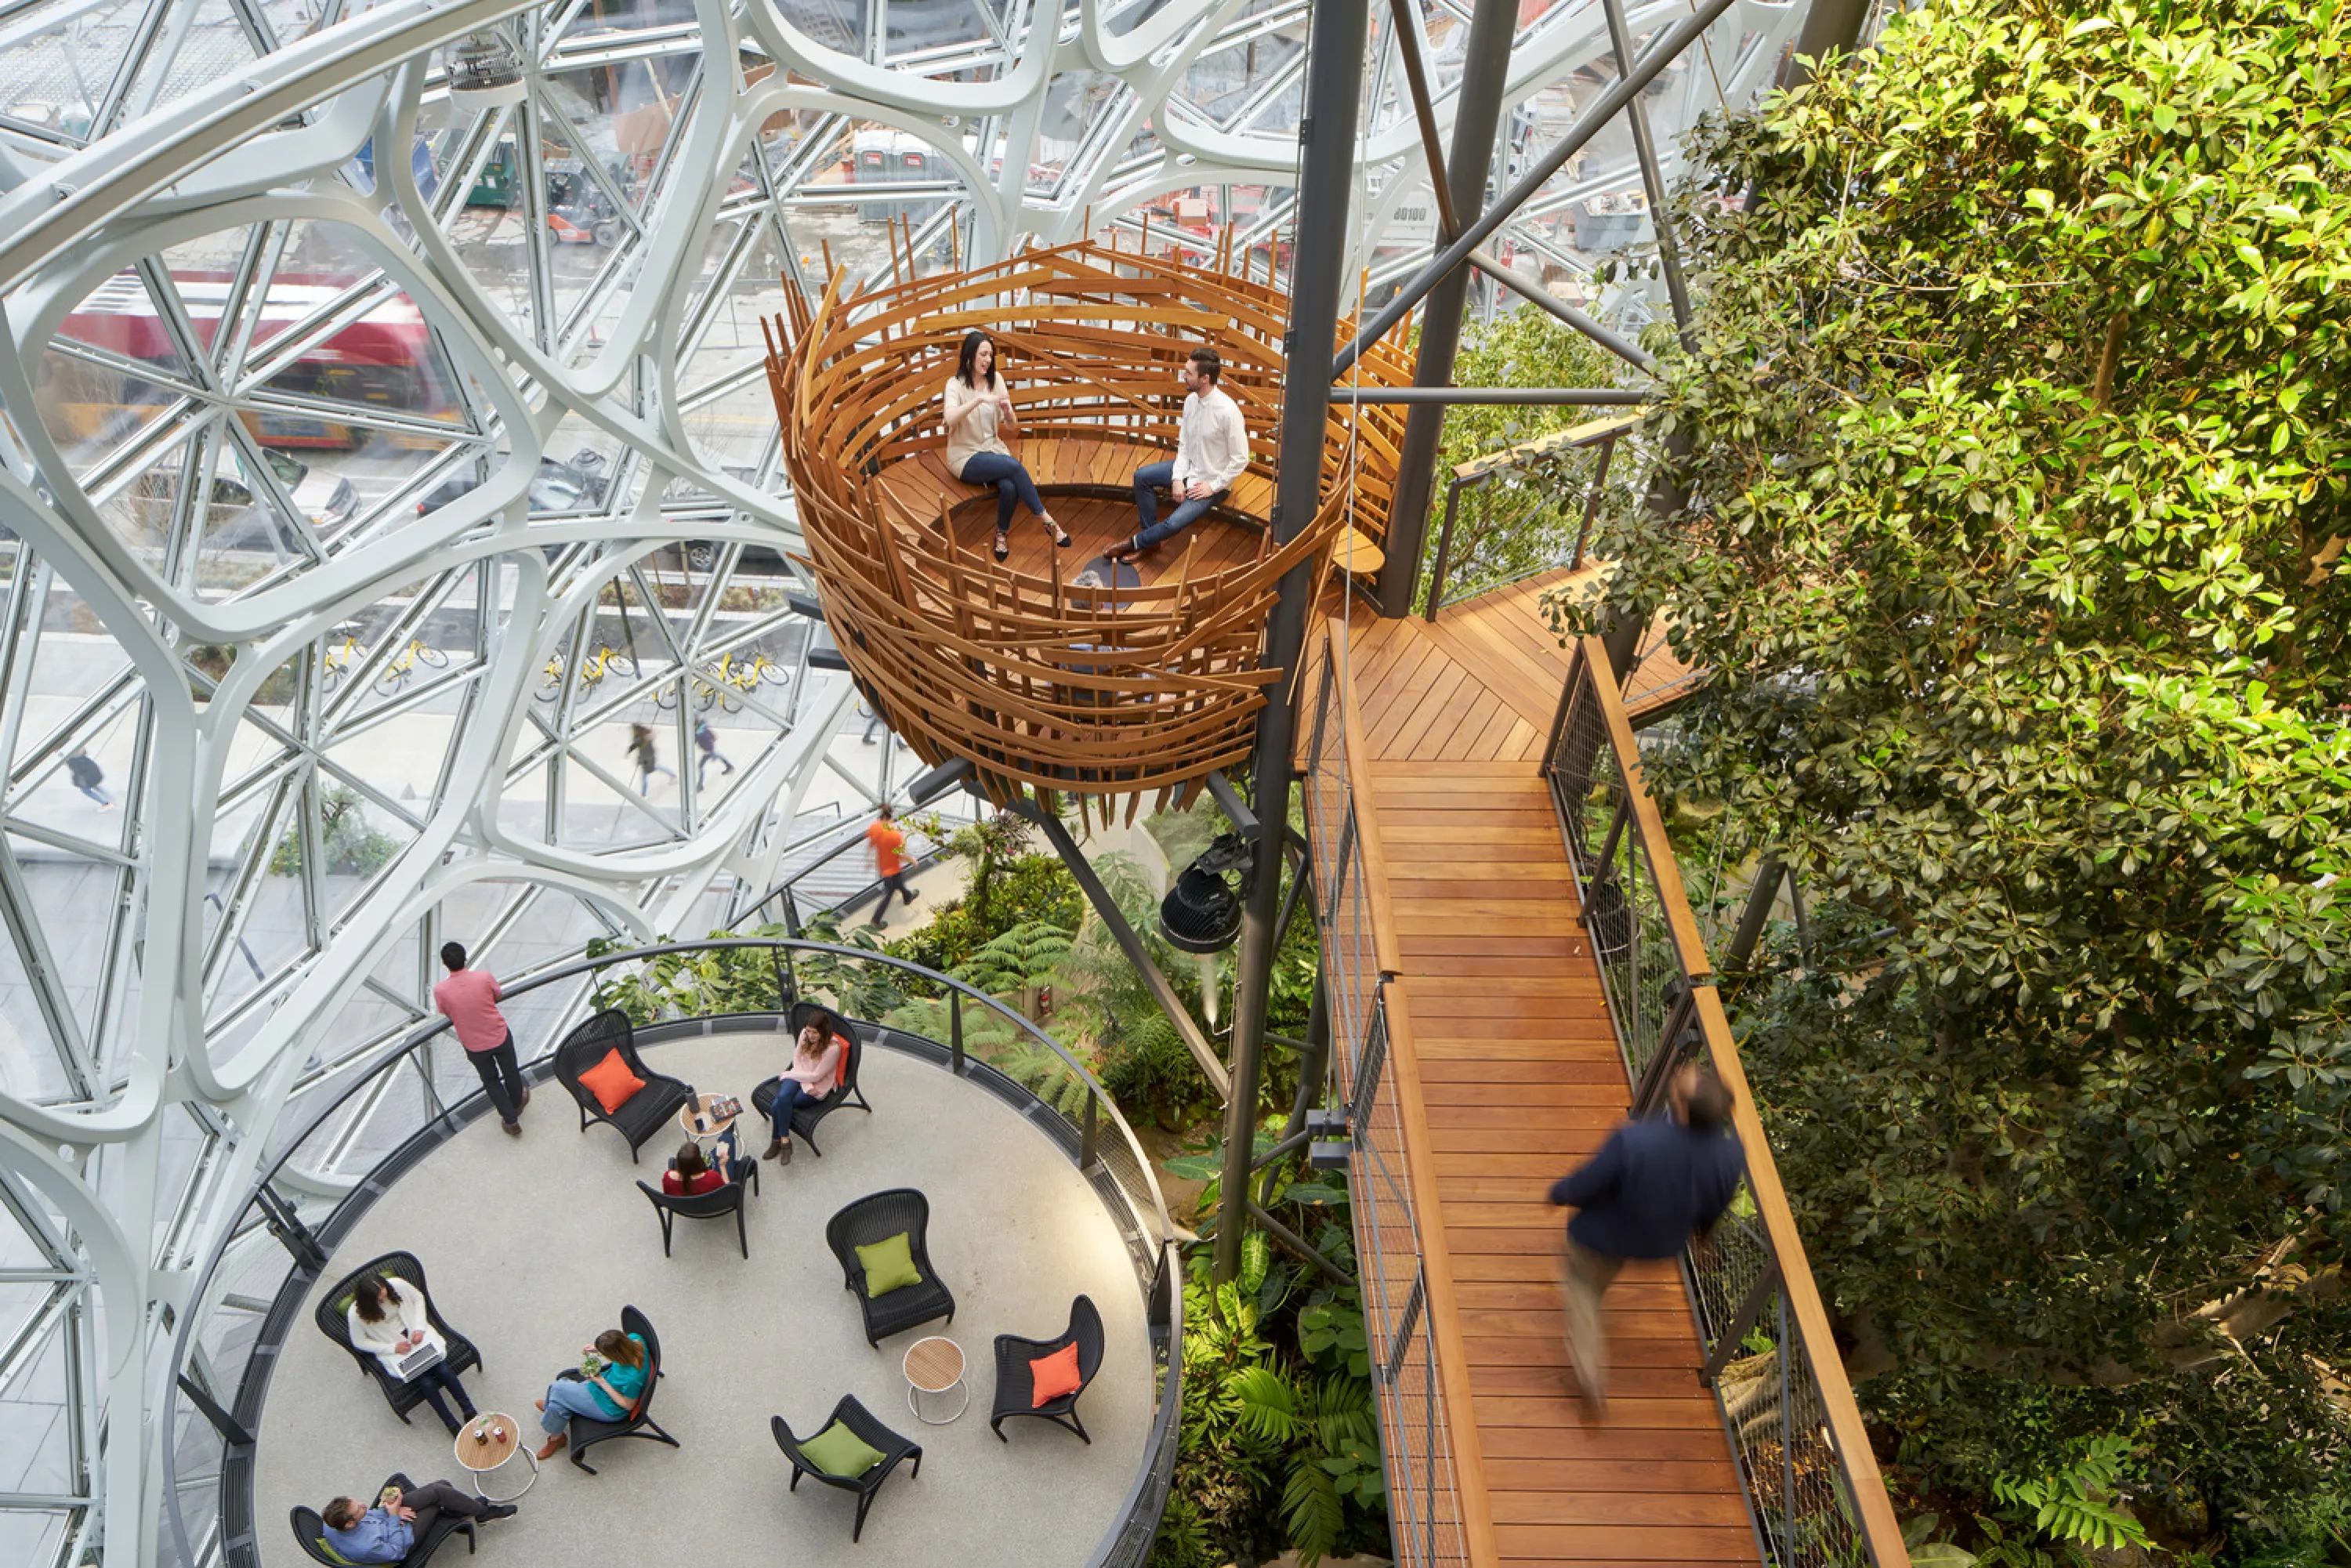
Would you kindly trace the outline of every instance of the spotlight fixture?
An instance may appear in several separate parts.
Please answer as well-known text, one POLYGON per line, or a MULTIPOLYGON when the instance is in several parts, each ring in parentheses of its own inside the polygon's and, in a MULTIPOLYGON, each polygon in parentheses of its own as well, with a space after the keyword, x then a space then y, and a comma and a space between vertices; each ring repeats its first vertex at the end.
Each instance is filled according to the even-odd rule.
POLYGON ((1242 919, 1242 898, 1228 879, 1229 873, 1242 871, 1244 891, 1252 857, 1249 846, 1238 834, 1224 833, 1181 872, 1161 904, 1159 922, 1163 935, 1177 949, 1196 954, 1213 954, 1230 946, 1238 937, 1242 919))
POLYGON ((495 30, 469 33, 450 47, 447 57, 448 85, 453 98, 466 108, 478 109, 520 102, 526 95, 521 59, 515 47, 495 30))

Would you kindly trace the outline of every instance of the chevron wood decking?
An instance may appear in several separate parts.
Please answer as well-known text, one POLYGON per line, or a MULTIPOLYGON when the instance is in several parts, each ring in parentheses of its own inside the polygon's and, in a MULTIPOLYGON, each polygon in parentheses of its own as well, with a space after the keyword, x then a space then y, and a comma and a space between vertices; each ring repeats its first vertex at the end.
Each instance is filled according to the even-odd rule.
POLYGON ((1633 1264, 1606 1299, 1613 1365, 1609 1413, 1596 1419, 1580 1399, 1565 1350, 1555 1263, 1562 1215, 1545 1201, 1549 1183, 1593 1154, 1626 1113, 1630 1091, 1540 761, 1569 662, 1535 605, 1560 576, 1513 585, 1445 611, 1437 623, 1356 616, 1339 639, 1367 754, 1353 761, 1377 904, 1392 924, 1409 1022, 1391 1049, 1414 1053, 1427 1145, 1407 1151, 1433 1169, 1438 1212, 1420 1223, 1440 1228, 1456 1311, 1474 1433, 1457 1437, 1460 1486, 1483 1490, 1494 1558, 1509 1564, 1757 1563, 1757 1542, 1714 1397, 1698 1381, 1699 1342, 1676 1265, 1633 1264))

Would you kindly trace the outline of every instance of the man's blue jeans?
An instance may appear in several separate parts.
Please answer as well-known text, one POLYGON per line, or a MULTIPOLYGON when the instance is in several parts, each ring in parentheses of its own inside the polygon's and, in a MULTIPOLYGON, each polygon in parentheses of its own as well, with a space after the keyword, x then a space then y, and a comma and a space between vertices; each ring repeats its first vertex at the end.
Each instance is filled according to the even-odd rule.
POLYGON ((1211 508, 1228 492, 1220 490, 1208 497, 1181 500, 1165 522, 1157 520, 1157 489, 1174 489, 1176 464, 1171 460, 1142 467, 1134 475, 1134 488, 1139 520, 1136 541, 1139 548, 1148 549, 1176 534, 1211 508))

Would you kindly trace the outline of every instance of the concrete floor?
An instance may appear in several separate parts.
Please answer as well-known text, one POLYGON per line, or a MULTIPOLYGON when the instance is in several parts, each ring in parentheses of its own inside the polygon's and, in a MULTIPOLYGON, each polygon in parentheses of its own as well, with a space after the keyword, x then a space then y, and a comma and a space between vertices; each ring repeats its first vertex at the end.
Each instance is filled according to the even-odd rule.
MULTIPOLYGON (((1141 1292, 1121 1241, 1098 1197, 1059 1148, 1000 1101, 931 1065, 870 1049, 862 1075, 875 1113, 837 1112, 788 1170, 766 1164, 749 1211, 750 1260, 742 1260, 732 1223, 678 1221, 674 1258, 664 1260, 657 1218, 632 1181, 657 1178, 674 1142, 654 1140, 633 1169, 615 1131, 577 1131, 577 1112, 559 1084, 539 1085, 517 1142, 479 1119, 380 1197, 334 1258, 328 1281, 382 1251, 407 1248, 423 1260, 435 1304, 481 1347, 486 1366, 465 1377, 478 1408, 510 1413, 537 1432, 533 1402, 588 1340, 635 1303, 661 1333, 666 1373, 652 1414, 684 1447, 619 1438, 591 1451, 592 1477, 560 1455, 547 1464, 515 1520, 481 1528, 485 1558, 538 1565, 704 1564, 719 1558, 786 1565, 833 1561, 849 1549, 855 1497, 804 1479, 795 1495, 768 1421, 779 1413, 805 1436, 846 1392, 926 1450, 919 1479, 903 1464, 881 1490, 856 1552, 873 1563, 1081 1564, 1116 1519, 1142 1463, 1151 1415, 1151 1366, 1141 1292), (869 1346, 822 1230, 837 1207, 868 1192, 903 1184, 931 1198, 930 1254, 958 1300, 956 1318, 869 1346), (1091 1295, 1106 1321, 1105 1364, 1079 1406, 1093 1444, 1037 1420, 1008 1422, 1008 1446, 989 1433, 995 1333, 1057 1334, 1078 1291, 1091 1295), (963 1346, 972 1404, 952 1425, 924 1427, 909 1415, 901 1360, 916 1337, 941 1331, 963 1346)), ((316 1297, 305 1301, 276 1369, 258 1433, 255 1500, 264 1563, 305 1563, 285 1522, 289 1506, 371 1492, 388 1472, 464 1482, 440 1424, 422 1406, 407 1427, 311 1321, 316 1297)), ((743 1097, 784 1060, 778 1036, 741 1033, 649 1047, 648 1062, 705 1089, 743 1097)), ((488 1481, 503 1496, 528 1472, 520 1459, 488 1481)))

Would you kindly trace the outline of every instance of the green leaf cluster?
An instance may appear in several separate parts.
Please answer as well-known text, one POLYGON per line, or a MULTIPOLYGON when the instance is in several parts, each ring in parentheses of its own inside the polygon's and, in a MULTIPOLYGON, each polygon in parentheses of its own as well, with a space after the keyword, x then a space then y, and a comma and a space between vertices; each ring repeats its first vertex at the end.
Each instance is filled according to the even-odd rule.
POLYGON ((1700 308, 1694 352, 1668 351, 1657 434, 1673 439, 1672 511, 1611 501, 1602 543, 1616 612, 1664 618, 1677 654, 1712 677, 1651 760, 1660 789, 1722 801, 1719 847, 1732 872, 1770 852, 1797 869, 1812 916, 1809 955, 1779 934, 1737 994, 1737 1019, 1816 1271, 1850 1337, 1864 1404, 1901 1444, 1896 1483, 1974 1496, 2098 1431, 2145 1432, 2150 1506, 2205 1517, 2228 1554, 2251 1552, 2344 1489, 2351 1070, 2351 580, 2339 570, 2351 517, 2351 23, 2342 5, 1943 0, 1894 16, 1874 53, 1743 120, 1702 126, 1676 219, 1700 308))

